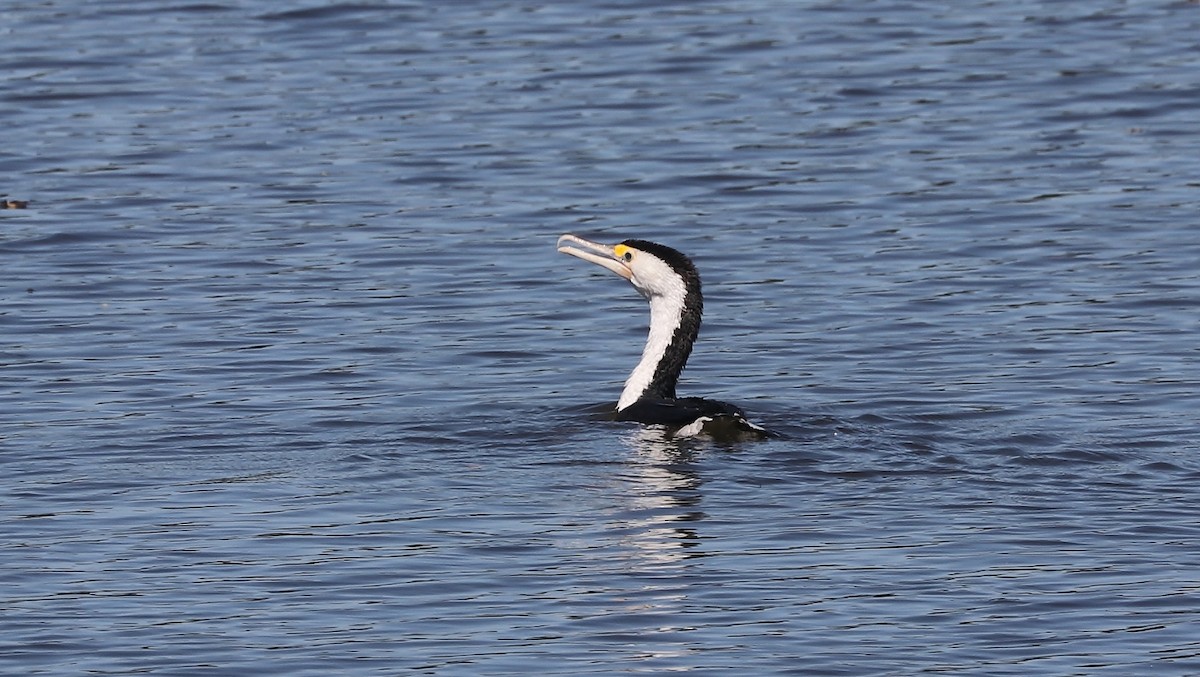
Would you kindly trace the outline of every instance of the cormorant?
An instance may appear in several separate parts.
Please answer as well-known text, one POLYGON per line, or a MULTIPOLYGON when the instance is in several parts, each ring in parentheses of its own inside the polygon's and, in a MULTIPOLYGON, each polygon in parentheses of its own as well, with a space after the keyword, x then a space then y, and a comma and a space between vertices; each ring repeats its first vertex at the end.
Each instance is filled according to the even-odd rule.
POLYGON ((771 437, 764 428, 749 422, 740 408, 729 403, 694 397, 676 397, 676 385, 690 355, 700 327, 703 304, 699 274, 689 258, 674 248, 640 239, 629 239, 615 245, 595 243, 568 233, 557 240, 557 250, 599 265, 628 280, 649 303, 651 314, 648 338, 640 360, 627 379, 614 414, 616 420, 663 425, 674 429, 675 436, 693 436, 703 431, 721 437, 738 436, 771 437))

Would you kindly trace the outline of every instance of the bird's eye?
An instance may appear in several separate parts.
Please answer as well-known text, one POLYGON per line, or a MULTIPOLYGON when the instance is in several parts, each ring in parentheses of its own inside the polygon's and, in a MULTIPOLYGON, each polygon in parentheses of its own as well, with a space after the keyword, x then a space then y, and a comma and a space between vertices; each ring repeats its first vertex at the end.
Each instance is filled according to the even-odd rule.
POLYGON ((633 257, 633 256, 632 252, 628 251, 626 251, 623 256, 623 259, 627 262, 631 261, 633 257))

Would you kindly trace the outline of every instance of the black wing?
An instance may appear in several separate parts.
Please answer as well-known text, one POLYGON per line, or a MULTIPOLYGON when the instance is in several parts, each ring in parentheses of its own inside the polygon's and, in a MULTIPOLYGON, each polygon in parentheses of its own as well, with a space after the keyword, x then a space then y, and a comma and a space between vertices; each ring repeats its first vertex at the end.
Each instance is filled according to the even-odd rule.
POLYGON ((703 419, 702 429, 715 437, 725 438, 742 437, 774 437, 774 434, 748 421, 743 411, 738 407, 728 403, 700 398, 643 398, 615 414, 615 420, 630 421, 653 425, 662 425, 678 428, 690 426, 703 419))
POLYGON ((626 408, 616 413, 615 418, 621 421, 633 421, 647 424, 674 425, 680 426, 692 423, 701 417, 732 416, 744 417, 744 413, 737 407, 727 403, 699 398, 643 398, 626 408))

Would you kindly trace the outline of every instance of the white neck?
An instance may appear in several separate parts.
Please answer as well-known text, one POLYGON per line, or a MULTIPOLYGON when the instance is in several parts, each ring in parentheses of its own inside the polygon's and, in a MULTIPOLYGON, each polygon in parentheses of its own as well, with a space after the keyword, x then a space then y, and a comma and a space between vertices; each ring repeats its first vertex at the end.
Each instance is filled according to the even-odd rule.
POLYGON ((677 289, 672 289, 667 294, 649 296, 651 314, 649 332, 641 359, 626 381, 624 389, 617 405, 617 411, 625 409, 641 398, 651 383, 657 366, 661 362, 679 324, 683 309, 686 291, 680 283, 677 289))

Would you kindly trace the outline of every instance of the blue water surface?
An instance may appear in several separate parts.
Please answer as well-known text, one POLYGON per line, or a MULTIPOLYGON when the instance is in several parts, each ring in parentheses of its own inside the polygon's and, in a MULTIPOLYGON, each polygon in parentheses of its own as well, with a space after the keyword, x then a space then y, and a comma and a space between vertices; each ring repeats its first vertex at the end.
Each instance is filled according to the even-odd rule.
POLYGON ((17 1, 0 12, 0 195, 29 205, 0 211, 0 672, 27 675, 621 674, 1195 674, 1200 672, 1200 348, 1200 117, 1200 6, 1193 2, 704 2, 174 3, 116 0, 83 6, 17 1), (638 236, 691 254, 705 279, 706 322, 679 391, 735 402, 781 437, 756 444, 673 439, 661 430, 603 420, 645 340, 645 304, 623 280, 554 251, 561 232, 611 242, 638 236))

